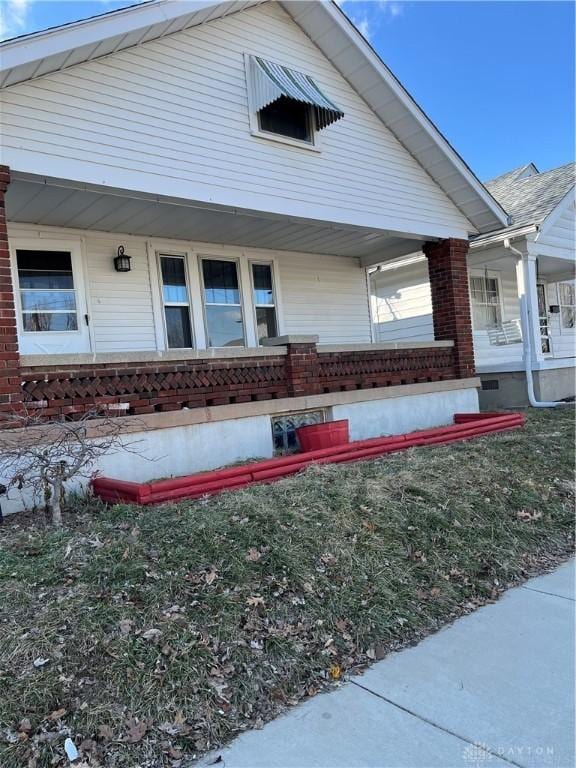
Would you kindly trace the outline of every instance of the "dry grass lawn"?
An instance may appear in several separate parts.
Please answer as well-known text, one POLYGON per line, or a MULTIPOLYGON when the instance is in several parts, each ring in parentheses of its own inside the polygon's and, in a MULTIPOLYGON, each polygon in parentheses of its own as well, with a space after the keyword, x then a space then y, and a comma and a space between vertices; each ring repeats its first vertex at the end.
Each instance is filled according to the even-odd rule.
POLYGON ((254 487, 204 500, 152 508, 112 507, 77 500, 66 516, 67 528, 57 532, 22 517, 12 518, 0 530, 0 764, 5 768, 69 765, 63 749, 66 736, 72 739, 81 753, 77 765, 114 767, 177 766, 208 749, 216 748, 244 729, 258 727, 285 708, 359 671, 391 650, 415 642, 456 617, 498 597, 502 590, 565 559, 573 546, 574 419, 571 407, 558 411, 529 411, 527 429, 443 447, 414 449, 374 461, 318 467, 272 485, 254 487))

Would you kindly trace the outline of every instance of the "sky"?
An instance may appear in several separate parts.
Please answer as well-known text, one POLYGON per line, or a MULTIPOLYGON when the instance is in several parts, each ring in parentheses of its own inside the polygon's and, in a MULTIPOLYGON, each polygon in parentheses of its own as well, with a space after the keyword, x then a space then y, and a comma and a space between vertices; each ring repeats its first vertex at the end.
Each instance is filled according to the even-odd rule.
MULTIPOLYGON (((482 181, 532 161, 542 171, 574 160, 575 126, 575 5, 572 1, 540 0, 445 0, 339 0, 339 4, 359 28, 388 66, 482 181)), ((0 0, 0 39, 5 39, 134 4, 134 0, 0 0)))

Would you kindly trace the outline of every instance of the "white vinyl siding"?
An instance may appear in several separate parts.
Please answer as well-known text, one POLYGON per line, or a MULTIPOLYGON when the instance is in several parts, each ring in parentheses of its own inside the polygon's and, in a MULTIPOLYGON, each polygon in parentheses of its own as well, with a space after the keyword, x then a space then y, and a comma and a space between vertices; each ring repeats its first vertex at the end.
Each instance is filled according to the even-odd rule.
MULTIPOLYGON (((372 308, 376 340, 384 342, 401 341, 426 341, 434 339, 431 297, 426 260, 422 260, 396 269, 386 270, 372 274, 372 308)), ((478 366, 483 366, 493 362, 502 363, 513 362, 522 359, 522 344, 516 344, 497 346, 491 344, 487 331, 473 331, 475 361, 478 366)), ((498 277, 503 320, 519 319, 520 314, 515 271, 490 271, 490 275, 498 277)), ((472 269, 469 274, 481 276, 484 274, 483 270, 472 269)))
POLYGON ((411 232, 424 229, 432 235, 440 226, 459 233, 470 230, 467 220, 298 26, 276 3, 270 3, 49 75, 5 89, 2 94, 3 148, 4 162, 18 170, 168 194, 250 208, 263 201, 262 209, 281 213, 300 210, 306 217, 357 223, 366 215, 388 228, 411 232), (255 137, 250 133, 244 58, 247 51, 310 74, 345 113, 345 117, 319 133, 319 154, 255 137))
MULTIPOLYGON (((576 357, 576 331, 572 329, 563 328, 561 324, 561 310, 558 314, 549 314, 549 331, 553 356, 557 358, 576 357)), ((556 282, 547 283, 547 298, 548 306, 553 305, 560 305, 559 286, 556 282)))
MULTIPOLYGON (((522 360, 522 344, 492 345, 487 330, 473 330, 473 336, 476 365, 485 366, 491 363, 508 363, 522 360)), ((488 273, 490 277, 497 277, 499 286, 501 313, 501 321, 520 320, 520 308, 515 271, 492 269, 488 273)), ((483 276, 485 272, 479 269, 472 269, 469 274, 477 276, 483 276)))
MULTIPOLYGON (((198 254, 210 253, 210 258, 234 258, 242 256, 246 264, 250 262, 273 263, 279 330, 282 334, 318 334, 321 343, 370 343, 371 335, 368 299, 365 272, 357 259, 254 249, 235 249, 206 244, 192 248, 192 244, 166 240, 164 251, 174 253, 190 252, 190 267, 198 271, 198 254)), ((163 333, 157 347, 151 283, 159 291, 157 270, 150 278, 147 238, 52 228, 33 228, 9 224, 9 238, 33 238, 44 244, 61 237, 82 239, 83 244, 91 330, 94 352, 153 351, 164 345, 163 333), (131 256, 131 272, 121 274, 114 271, 113 259, 119 245, 124 245, 127 254, 131 256)), ((245 317, 252 312, 251 306, 244 306, 245 317)), ((161 314, 156 320, 162 328, 161 314)), ((251 291, 248 277, 248 297, 251 291)), ((162 312, 161 304, 157 311, 162 312)))
POLYGON ((375 340, 381 342, 408 341, 423 341, 434 340, 434 334, 431 298, 427 261, 423 259, 399 269, 392 269, 371 273, 373 319, 375 335, 375 340))
POLYGON ((551 227, 549 231, 545 232, 539 237, 538 242, 542 245, 557 248, 564 250, 573 258, 576 247, 576 216, 573 204, 562 213, 551 227))
POLYGON ((358 260, 350 258, 315 255, 278 253, 278 281, 283 303, 283 332, 289 334, 318 334, 321 343, 371 343, 371 334, 367 288, 365 271, 360 266, 358 260))
POLYGON ((155 350, 156 342, 146 244, 144 239, 113 235, 94 235, 86 233, 85 240, 88 291, 91 308, 91 324, 96 352, 105 352, 155 350), (131 256, 131 271, 127 273, 118 273, 114 270, 113 259, 119 244, 124 245, 127 254, 131 256))

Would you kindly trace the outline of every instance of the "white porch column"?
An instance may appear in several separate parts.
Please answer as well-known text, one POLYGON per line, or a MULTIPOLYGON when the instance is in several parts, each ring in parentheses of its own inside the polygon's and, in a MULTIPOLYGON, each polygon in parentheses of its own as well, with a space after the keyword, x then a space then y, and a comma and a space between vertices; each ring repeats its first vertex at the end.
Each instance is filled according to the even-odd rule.
POLYGON ((541 341, 537 288, 536 257, 528 253, 524 253, 521 260, 517 260, 516 273, 517 277, 518 295, 520 302, 525 298, 526 316, 526 323, 522 322, 522 332, 529 335, 529 344, 531 352, 530 359, 530 364, 543 360, 542 346, 541 341))

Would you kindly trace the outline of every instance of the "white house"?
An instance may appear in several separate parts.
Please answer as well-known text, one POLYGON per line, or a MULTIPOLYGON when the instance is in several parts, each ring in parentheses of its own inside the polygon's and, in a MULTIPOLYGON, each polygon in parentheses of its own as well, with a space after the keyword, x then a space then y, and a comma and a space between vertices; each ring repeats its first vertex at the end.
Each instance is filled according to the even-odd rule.
POLYGON ((0 234, 0 406, 5 412, 25 406, 53 419, 70 418, 97 405, 122 414, 127 431, 142 431, 142 451, 162 458, 153 466, 130 455, 117 457, 103 469, 126 480, 185 473, 251 457, 265 457, 290 446, 295 425, 311 420, 348 417, 353 439, 448 423, 456 410, 477 410, 479 380, 474 376, 465 262, 469 237, 503 228, 507 216, 333 1, 159 0, 9 41, 0 46, 1 178, 7 225, 0 234), (417 342, 373 343, 366 268, 421 249, 427 248, 437 319, 436 337, 417 342))
MULTIPOLYGON (((532 163, 511 171, 487 183, 486 187, 511 216, 509 227, 473 237, 468 258, 470 294, 476 370, 482 381, 481 402, 484 407, 519 405, 528 403, 526 368, 532 375, 535 397, 540 401, 552 401, 573 397, 575 392, 576 324, 575 317, 575 241, 576 219, 575 194, 575 164, 571 163, 541 174, 532 163), (521 310, 522 303, 527 308, 523 318, 521 310)), ((420 253, 382 265, 371 272, 372 302, 376 339, 385 342, 434 339, 430 285, 425 257, 420 253)))

